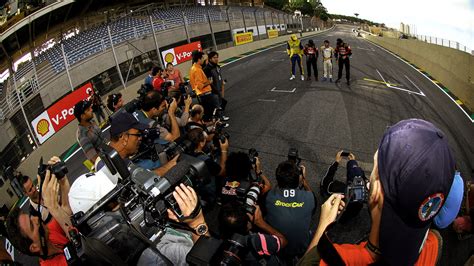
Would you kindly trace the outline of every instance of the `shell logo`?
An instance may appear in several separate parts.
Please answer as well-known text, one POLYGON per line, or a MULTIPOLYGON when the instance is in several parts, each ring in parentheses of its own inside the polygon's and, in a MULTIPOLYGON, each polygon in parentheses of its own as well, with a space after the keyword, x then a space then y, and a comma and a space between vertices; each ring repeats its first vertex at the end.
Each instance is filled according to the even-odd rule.
POLYGON ((165 59, 166 63, 172 63, 174 60, 174 56, 175 58, 174 54, 170 53, 168 53, 165 55, 165 59))
POLYGON ((50 125, 47 119, 41 119, 37 124, 37 131, 40 136, 43 137, 50 131, 49 129, 50 125))

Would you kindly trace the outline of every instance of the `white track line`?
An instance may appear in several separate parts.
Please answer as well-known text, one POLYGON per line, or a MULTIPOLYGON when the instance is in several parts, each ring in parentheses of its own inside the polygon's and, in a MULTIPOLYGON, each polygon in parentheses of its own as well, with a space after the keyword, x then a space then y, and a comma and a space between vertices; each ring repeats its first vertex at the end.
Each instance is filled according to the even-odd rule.
POLYGON ((377 68, 376 70, 377 72, 382 79, 385 83, 385 85, 389 88, 390 88, 406 92, 410 94, 414 94, 419 95, 425 97, 427 96, 420 90, 418 86, 413 83, 406 75, 405 77, 421 92, 416 92, 409 90, 397 87, 389 84, 384 78, 378 70, 377 68))
POLYGON ((276 100, 268 99, 259 99, 256 101, 263 102, 276 102, 276 100))
POLYGON ((406 64, 415 70, 431 82, 437 87, 455 103, 455 104, 468 118, 472 123, 474 123, 474 119, 470 117, 470 116, 454 99, 437 84, 427 76, 420 71, 404 60, 390 51, 370 41, 367 41, 366 39, 366 41, 390 54, 406 64))
POLYGON ((294 93, 296 90, 296 88, 293 88, 293 90, 279 90, 275 88, 277 87, 273 87, 270 91, 272 92, 276 92, 289 93, 294 93))

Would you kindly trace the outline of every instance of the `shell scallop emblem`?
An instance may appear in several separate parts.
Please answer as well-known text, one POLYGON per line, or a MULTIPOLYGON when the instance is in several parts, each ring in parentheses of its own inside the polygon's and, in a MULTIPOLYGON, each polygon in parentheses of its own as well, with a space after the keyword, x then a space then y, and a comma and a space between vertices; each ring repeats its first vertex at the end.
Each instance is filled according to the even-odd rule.
POLYGON ((50 124, 49 124, 48 120, 44 119, 41 119, 37 124, 37 129, 38 135, 39 133, 41 137, 45 136, 49 131, 50 124))
POLYGON ((172 53, 168 53, 165 55, 165 59, 166 63, 172 63, 174 60, 174 55, 172 53))

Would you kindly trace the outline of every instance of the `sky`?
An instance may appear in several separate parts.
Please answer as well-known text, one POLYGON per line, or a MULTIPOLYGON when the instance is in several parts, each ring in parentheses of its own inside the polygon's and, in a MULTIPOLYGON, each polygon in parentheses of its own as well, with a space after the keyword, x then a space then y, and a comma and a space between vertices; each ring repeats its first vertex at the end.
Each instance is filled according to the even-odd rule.
POLYGON ((474 51, 474 0, 387 0, 321 0, 322 4, 326 7, 329 13, 354 16, 354 13, 359 13, 359 18, 365 19, 380 23, 385 23, 386 26, 399 30, 400 26, 400 22, 410 25, 411 31, 415 28, 416 34, 425 35, 456 41, 474 51))

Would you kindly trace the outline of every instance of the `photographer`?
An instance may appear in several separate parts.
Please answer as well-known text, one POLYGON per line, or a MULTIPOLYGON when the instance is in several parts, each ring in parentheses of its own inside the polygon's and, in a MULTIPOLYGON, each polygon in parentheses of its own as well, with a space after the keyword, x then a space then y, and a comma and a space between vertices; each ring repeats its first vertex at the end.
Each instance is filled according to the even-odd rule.
POLYGON ((224 128, 228 127, 228 123, 222 123, 218 120, 207 122, 206 123, 203 119, 204 113, 204 109, 201 105, 195 104, 192 108, 190 112, 190 117, 185 127, 186 131, 188 131, 194 128, 200 128, 204 130, 207 134, 207 140, 211 142, 213 138, 215 133, 214 132, 218 124, 221 124, 222 128, 224 128))
POLYGON ((322 206, 318 227, 305 255, 299 265, 369 265, 373 264, 382 265, 435 265, 438 261, 442 244, 442 240, 438 232, 430 229, 431 223, 442 207, 454 182, 455 161, 450 149, 446 135, 432 124, 420 119, 410 119, 401 121, 387 129, 373 158, 374 165, 370 177, 370 187, 368 193, 368 206, 371 218, 371 226, 369 235, 367 240, 358 244, 333 244, 328 236, 327 231, 344 209, 350 197, 339 194, 332 194, 322 206))
POLYGON ((238 243, 247 251, 239 258, 242 265, 278 265, 279 261, 276 255, 279 251, 287 245, 287 241, 285 236, 264 221, 259 205, 256 205, 254 215, 248 214, 243 206, 237 202, 232 202, 222 206, 218 216, 219 226, 219 230, 223 239, 228 240, 232 239, 235 233, 245 237, 243 243, 238 243), (253 228, 264 233, 253 233, 249 231, 253 228))
POLYGON ((297 166, 294 162, 286 161, 279 164, 276 170, 276 174, 277 186, 267 193, 265 205, 267 213, 265 219, 269 224, 286 236, 288 240, 288 244, 286 248, 282 250, 282 256, 289 265, 294 265, 295 260, 299 259, 305 252, 311 240, 310 228, 313 214, 316 210, 315 200, 315 196, 305 179, 306 171, 304 165, 297 166))
POLYGON ((38 188, 28 176, 22 175, 21 174, 17 176, 19 181, 22 186, 24 194, 29 197, 29 203, 30 207, 29 209, 29 213, 34 216, 41 217, 42 221, 46 224, 50 221, 52 217, 48 210, 43 204, 39 202, 40 198, 39 192, 38 188), (39 206, 39 212, 37 211, 39 206))
POLYGON ((162 90, 162 85, 165 81, 166 80, 162 77, 163 73, 163 69, 161 67, 155 66, 157 67, 153 67, 152 70, 151 75, 153 76, 152 85, 154 90, 161 92, 162 90))
POLYGON ((189 154, 205 162, 211 177, 210 183, 204 184, 198 188, 199 195, 201 196, 201 200, 203 200, 203 204, 206 207, 212 206, 214 204, 216 197, 216 183, 221 183, 216 180, 216 177, 224 175, 225 171, 225 164, 227 159, 227 155, 229 143, 227 139, 223 142, 219 141, 220 149, 220 154, 219 163, 216 162, 209 154, 204 152, 203 150, 207 143, 207 133, 200 128, 194 128, 187 133, 186 137, 193 143, 194 150, 189 154))
POLYGON ((155 127, 159 128, 160 134, 159 139, 169 142, 176 140, 180 136, 180 132, 178 124, 176 118, 175 113, 177 106, 176 100, 173 99, 169 105, 164 98, 159 92, 155 91, 150 91, 142 98, 142 105, 140 110, 135 111, 133 115, 139 122, 144 124, 148 124, 150 128, 155 127), (170 121, 171 127, 171 133, 164 127, 160 125, 156 119, 162 115, 167 108, 168 112, 168 117, 170 121))
MULTIPOLYGON (((177 106, 175 113, 176 120, 179 127, 185 127, 189 119, 189 115, 190 107, 192 103, 192 98, 188 95, 184 100, 184 110, 177 106)), ((180 92, 176 90, 173 97, 176 101, 178 106, 180 106, 181 102, 183 98, 180 92)), ((164 113, 162 117, 162 121, 169 127, 171 127, 171 121, 167 111, 166 113, 164 113)))
MULTIPOLYGON (((128 166, 131 163, 129 158, 137 153, 139 148, 142 136, 142 131, 147 128, 147 125, 137 121, 131 113, 123 112, 115 116, 111 121, 110 134, 110 141, 109 146, 116 150, 120 157, 125 161, 128 166)), ((158 175, 162 176, 176 164, 177 156, 160 167, 155 169, 150 169, 158 175)), ((96 170, 98 171, 105 166, 105 162, 99 159, 96 163, 96 170)))
POLYGON ((104 138, 100 129, 98 125, 93 121, 92 104, 89 100, 82 100, 74 105, 74 115, 79 122, 78 128, 76 132, 76 138, 87 159, 94 163, 98 156, 98 147, 104 142, 104 138))
MULTIPOLYGON (((322 198, 326 199, 334 193, 345 193, 348 185, 351 185, 353 182, 355 177, 361 177, 366 184, 368 181, 363 170, 358 166, 355 156, 351 153, 345 152, 341 150, 336 155, 335 162, 330 166, 325 175, 322 179, 320 185, 320 190, 322 198), (348 160, 347 165, 347 178, 345 183, 334 179, 339 164, 344 157, 347 157, 348 160)), ((341 224, 349 221, 359 213, 363 206, 363 202, 360 201, 356 202, 352 202, 348 205, 340 219, 341 224)))
POLYGON ((251 171, 254 170, 257 178, 257 181, 261 180, 262 190, 260 194, 263 195, 267 193, 271 188, 271 184, 267 177, 263 173, 261 164, 259 158, 255 156, 255 165, 252 165, 252 162, 248 154, 241 152, 232 152, 228 157, 225 164, 226 176, 223 180, 221 184, 220 199, 223 205, 229 202, 236 201, 238 196, 237 191, 243 183, 249 183, 251 175, 251 171))
MULTIPOLYGON (((50 221, 45 225, 39 217, 23 213, 17 206, 12 210, 7 219, 6 225, 9 239, 15 248, 28 255, 40 257, 40 265, 67 265, 66 259, 63 252, 63 249, 69 241, 65 234, 70 230, 71 223, 70 216, 72 212, 69 206, 68 194, 69 192, 69 184, 67 176, 65 176, 59 180, 48 169, 45 174, 40 197, 44 205, 48 210, 52 217, 50 221)), ((47 165, 53 165, 59 161, 59 157, 52 157, 47 165)), ((39 181, 41 185, 40 175, 38 176, 39 181)))
POLYGON ((115 93, 117 94, 112 94, 108 95, 106 102, 107 102, 107 106, 110 111, 115 112, 119 110, 123 105, 123 101, 122 94, 120 93, 115 93))

